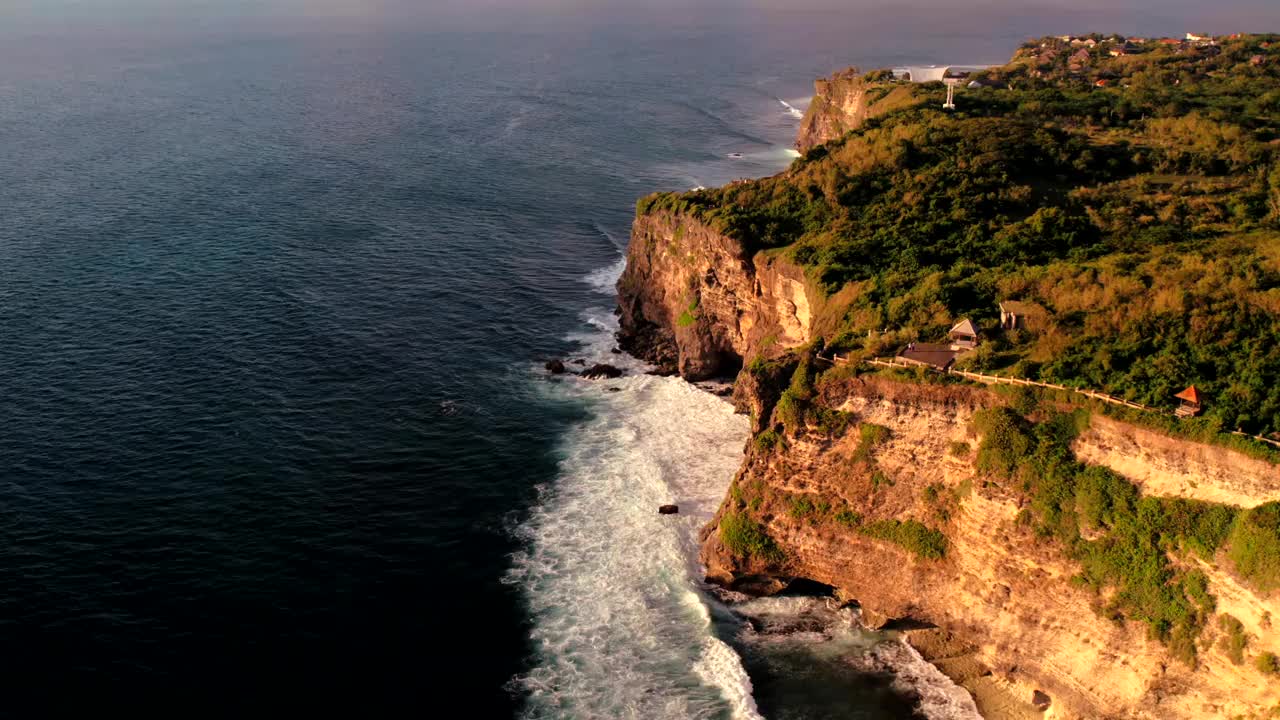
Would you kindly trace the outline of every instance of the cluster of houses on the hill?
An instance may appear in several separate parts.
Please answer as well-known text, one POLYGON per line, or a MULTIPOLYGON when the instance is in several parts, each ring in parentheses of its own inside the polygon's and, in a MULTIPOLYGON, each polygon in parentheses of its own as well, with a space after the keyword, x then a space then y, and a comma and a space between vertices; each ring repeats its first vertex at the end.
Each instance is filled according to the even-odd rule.
MULTIPOLYGON (((894 360, 896 364, 925 367, 942 372, 950 372, 957 359, 978 347, 982 340, 980 331, 970 318, 962 318, 948 332, 948 342, 940 343, 912 342, 900 350, 894 360)), ((1036 330, 1041 328, 1047 315, 1045 309, 1034 302, 1018 301, 1004 301, 999 304, 1001 331, 1026 330, 1036 330)), ((1178 417, 1188 417, 1196 415, 1203 409, 1203 394, 1194 385, 1173 396, 1181 402, 1175 413, 1178 417)))
MULTIPOLYGON (((1113 58, 1146 53, 1161 47, 1170 48, 1177 52, 1217 52, 1221 42, 1241 38, 1240 34, 1222 37, 1198 33, 1186 33, 1184 38, 1155 38, 1095 35, 1091 36, 1059 36, 1042 41, 1037 48, 1029 48, 1032 57, 1039 66, 1031 71, 1032 77, 1039 77, 1065 55, 1068 72, 1076 76, 1089 74, 1090 67, 1097 67, 1096 57, 1105 50, 1106 54, 1113 58)), ((1108 87, 1117 76, 1104 71, 1094 76, 1094 84, 1099 87, 1108 87)), ((1268 56, 1256 53, 1249 61, 1256 66, 1265 64, 1268 56)), ((1264 41, 1259 44, 1258 50, 1268 50, 1272 44, 1264 41)))
MULTIPOLYGON (((979 329, 969 318, 963 318, 952 327, 948 333, 949 343, 910 343, 898 353, 897 360, 903 364, 928 366, 938 370, 947 371, 960 356, 977 348, 981 340, 979 329)), ((1045 316, 1045 310, 1036 303, 1019 301, 1004 301, 999 304, 1000 314, 1000 330, 1005 331, 1025 329, 1038 329, 1045 316)))
MULTIPOLYGON (((1214 46, 1219 44, 1218 39, 1208 34, 1187 32, 1183 39, 1167 37, 1163 38, 1127 37, 1118 35, 1110 37, 1078 36, 1067 35, 1057 36, 1057 40, 1075 47, 1093 48, 1102 43, 1111 43, 1113 46, 1110 52, 1113 56, 1125 54, 1125 50, 1132 51, 1149 43, 1154 43, 1162 45, 1185 45, 1201 47, 1214 46)), ((1240 38, 1240 34, 1228 36, 1228 40, 1240 38)), ((1046 47, 1049 43, 1042 43, 1041 47, 1046 47)))

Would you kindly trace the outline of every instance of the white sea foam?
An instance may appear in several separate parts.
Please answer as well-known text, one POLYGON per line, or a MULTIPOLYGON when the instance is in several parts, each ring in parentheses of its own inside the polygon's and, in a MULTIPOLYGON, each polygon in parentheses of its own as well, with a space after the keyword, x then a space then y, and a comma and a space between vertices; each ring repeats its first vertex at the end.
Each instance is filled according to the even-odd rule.
MULTIPOLYGON (((587 359, 628 366, 633 372, 619 380, 591 382, 570 378, 547 384, 548 391, 576 397, 593 407, 593 418, 571 432, 563 446, 559 473, 519 531, 527 549, 517 555, 507 581, 523 586, 532 615, 535 667, 514 681, 529 693, 528 718, 758 718, 749 679, 737 655, 713 634, 706 596, 701 592, 697 533, 715 512, 740 461, 747 423, 728 404, 677 379, 642 375, 640 361, 608 353, 617 320, 601 307, 584 314, 585 330, 574 336, 587 359), (658 516, 657 505, 678 502, 679 515, 658 516)), ((620 266, 593 273, 592 286, 612 285, 620 266)))
POLYGON ((794 118, 799 119, 803 118, 804 113, 799 109, 781 98, 777 98, 778 102, 783 106, 788 114, 794 118))
POLYGON ((934 666, 923 659, 914 649, 902 642, 877 644, 870 656, 876 664, 891 671, 894 676, 893 686, 901 692, 913 692, 919 697, 918 711, 930 720, 982 720, 969 693, 956 685, 934 666))
POLYGON ((888 675, 892 677, 890 687, 901 696, 917 698, 916 711, 928 720, 982 720, 971 697, 906 644, 885 634, 867 630, 860 625, 857 610, 839 606, 832 598, 798 597, 773 597, 748 600, 735 605, 734 610, 752 620, 753 626, 741 632, 741 641, 767 653, 770 645, 783 649, 801 650, 811 663, 847 663, 866 675, 888 675))
POLYGON ((584 277, 584 281, 599 293, 611 296, 616 295, 616 284, 626 266, 626 258, 619 258, 615 263, 601 268, 590 273, 584 277))

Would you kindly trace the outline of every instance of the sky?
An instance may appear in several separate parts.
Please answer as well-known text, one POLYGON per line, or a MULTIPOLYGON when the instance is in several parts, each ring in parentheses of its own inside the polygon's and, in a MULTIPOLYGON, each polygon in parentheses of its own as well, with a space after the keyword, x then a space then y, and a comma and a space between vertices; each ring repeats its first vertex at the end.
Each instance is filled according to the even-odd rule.
POLYGON ((1280 0, 1094 0, 1044 1, 978 0, 971 2, 936 0, 97 0, 0 0, 0 27, 10 31, 53 32, 93 27, 141 30, 140 22, 152 27, 279 26, 293 21, 301 26, 338 20, 359 24, 414 24, 431 29, 506 30, 525 28, 570 30, 607 24, 734 26, 741 23, 769 23, 795 30, 833 28, 855 33, 866 18, 899 26, 922 23, 933 29, 949 22, 965 33, 982 27, 1023 26, 1042 20, 1048 32, 1119 31, 1129 33, 1153 26, 1171 34, 1174 27, 1216 33, 1250 30, 1280 31, 1280 0))

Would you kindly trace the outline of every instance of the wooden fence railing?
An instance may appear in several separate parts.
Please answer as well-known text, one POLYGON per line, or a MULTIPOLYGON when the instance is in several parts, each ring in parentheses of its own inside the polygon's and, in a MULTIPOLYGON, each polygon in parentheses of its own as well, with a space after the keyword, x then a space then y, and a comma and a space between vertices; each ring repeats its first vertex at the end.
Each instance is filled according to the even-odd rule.
MULTIPOLYGON (((944 371, 934 368, 928 368, 933 372, 955 375, 979 382, 990 384, 1004 384, 1020 386, 1031 386, 1076 393, 1094 399, 1113 404, 1165 415, 1175 414, 1170 411, 1138 403, 1108 394, 1086 389, 1074 388, 1062 385, 1019 378, 985 374, 951 369, 944 371)), ((920 365, 897 362, 895 358, 869 358, 861 361, 865 364, 876 366, 903 369, 921 366, 920 365)), ((1237 430, 1230 434, 1245 437, 1280 448, 1280 442, 1258 435, 1253 435, 1237 430)), ((832 364, 849 364, 852 360, 847 356, 833 355, 832 364)))
POLYGON ((1280 442, 1256 435, 1251 435, 1238 430, 1230 432, 1231 434, 1246 437, 1280 448, 1280 442))
MULTIPOLYGON (((986 384, 1001 384, 1021 386, 1030 386, 1077 393, 1093 399, 1100 400, 1108 403, 1156 413, 1171 414, 1166 410, 1149 406, 1105 393, 1020 378, 985 374, 952 369, 944 370, 930 368, 934 372, 955 375, 986 384)), ((872 358, 861 361, 867 364, 884 367, 901 368, 915 367, 917 366, 898 362, 894 359, 872 358)), ((847 364, 851 359, 847 356, 834 355, 834 362, 838 364, 847 364)))

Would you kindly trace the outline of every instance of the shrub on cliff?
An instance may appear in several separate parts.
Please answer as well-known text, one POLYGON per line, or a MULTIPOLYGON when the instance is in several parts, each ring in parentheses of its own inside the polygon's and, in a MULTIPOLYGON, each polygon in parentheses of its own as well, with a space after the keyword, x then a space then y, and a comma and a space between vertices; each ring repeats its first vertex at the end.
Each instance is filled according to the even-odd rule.
POLYGON ((874 448, 884 443, 889 439, 891 432, 889 428, 877 424, 864 422, 859 427, 859 443, 853 454, 853 461, 858 462, 870 461, 874 448))
POLYGON ((766 452, 781 446, 785 447, 785 442, 779 433, 771 428, 763 431, 757 435, 754 440, 755 447, 762 452, 766 452))
POLYGON ((768 563, 778 563, 784 558, 783 553, 761 524, 744 513, 729 512, 722 518, 719 529, 721 541, 730 552, 741 559, 756 560, 768 563))
POLYGON ((1243 624, 1236 618, 1228 614, 1224 614, 1219 617, 1219 628, 1224 634, 1221 644, 1223 650, 1234 665, 1241 665, 1244 661, 1244 652, 1249 642, 1243 624))
POLYGON ((928 527, 915 520, 903 521, 892 519, 874 522, 858 528, 860 532, 871 537, 894 543, 923 558, 930 559, 939 559, 944 556, 947 548, 947 539, 942 532, 928 527))
POLYGON ((812 372, 812 361, 808 353, 803 353, 793 373, 788 387, 781 395, 775 407, 775 416, 791 434, 795 434, 804 426, 810 402, 814 394, 812 372))
POLYGON ((978 452, 977 466, 980 471, 1005 478, 1011 478, 1020 466, 1029 456, 1034 447, 1034 439, 1031 434, 1029 423, 1020 415, 1008 407, 995 407, 980 410, 973 415, 975 428, 982 437, 978 452))
POLYGON ((1280 502, 1271 502, 1246 511, 1238 518, 1230 535, 1228 555, 1239 573, 1252 585, 1265 593, 1280 588, 1280 502))

